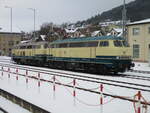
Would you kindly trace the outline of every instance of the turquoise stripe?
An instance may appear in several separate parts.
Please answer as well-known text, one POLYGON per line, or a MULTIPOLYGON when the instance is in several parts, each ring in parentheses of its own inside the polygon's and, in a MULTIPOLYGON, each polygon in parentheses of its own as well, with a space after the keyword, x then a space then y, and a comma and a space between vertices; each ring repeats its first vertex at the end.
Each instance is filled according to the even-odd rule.
POLYGON ((96 56, 97 59, 116 59, 117 56, 96 56))
POLYGON ((114 63, 115 62, 123 63, 127 63, 131 60, 126 60, 112 59, 106 59, 108 58, 103 59, 91 58, 77 58, 63 57, 48 57, 47 60, 50 61, 60 61, 73 62, 77 62, 90 63, 105 64, 110 64, 110 65, 114 63))

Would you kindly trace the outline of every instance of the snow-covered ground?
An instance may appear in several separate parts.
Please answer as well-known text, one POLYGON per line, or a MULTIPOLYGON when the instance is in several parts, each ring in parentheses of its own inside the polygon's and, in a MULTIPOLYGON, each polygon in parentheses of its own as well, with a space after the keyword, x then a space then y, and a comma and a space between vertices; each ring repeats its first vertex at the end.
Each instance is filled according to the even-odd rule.
POLYGON ((132 69, 136 70, 149 71, 150 71, 150 64, 148 63, 135 62, 135 67, 132 69))
MULTIPOLYGON (((19 80, 17 81, 15 77, 17 76, 15 74, 11 74, 9 79, 8 77, 8 73, 6 72, 5 71, 3 76, 1 76, 1 71, 0 73, 0 88, 12 93, 13 94, 41 107, 53 113, 135 113, 134 110, 133 103, 128 101, 115 98, 109 97, 104 96, 104 104, 102 107, 100 104, 100 95, 91 93, 76 89, 76 97, 73 97, 72 92, 73 94, 73 88, 69 88, 64 86, 58 85, 56 85, 56 90, 54 93, 53 89, 53 85, 52 83, 42 82, 40 87, 38 87, 38 81, 30 78, 28 84, 26 84, 25 79, 25 77, 19 76, 19 80)), ((139 91, 131 89, 116 87, 117 86, 104 85, 104 93, 107 93, 115 95, 124 96, 133 99, 134 95, 139 91)), ((85 88, 90 89, 96 88, 95 91, 99 91, 99 85, 101 84, 87 82, 83 81, 78 81, 77 80, 78 86, 85 88)), ((116 77, 107 77, 107 76, 103 78, 114 80, 127 81, 136 83, 150 85, 150 83, 149 82, 145 82, 141 80, 133 80, 135 81, 126 78, 116 77)), ((143 70, 150 71, 150 68, 147 63, 135 63, 136 65, 135 70, 143 70)), ((72 83, 73 80, 68 78, 57 77, 57 81, 62 82, 60 83, 67 84, 72 83)), ((150 102, 150 93, 142 91, 142 94, 146 101, 150 102)), ((41 78, 45 78, 49 80, 52 79, 52 76, 43 74, 41 74, 41 78)), ((37 76, 37 73, 29 72, 29 75, 33 76, 37 76)), ((0 62, 4 59, 9 59, 11 58, 5 57, 0 57, 0 62)), ((4 103, 3 101, 0 101, 0 107, 3 107, 4 103)), ((25 74, 25 71, 21 70, 20 69, 19 73, 25 74)), ((138 73, 133 73, 141 76, 143 75, 139 73, 138 73)), ((150 113, 150 107, 148 107, 148 112, 146 113, 150 113)), ((11 68, 11 71, 15 72, 15 70, 11 68)), ((19 109, 17 108, 16 108, 12 106, 12 109, 19 109)), ((150 76, 150 75, 147 74, 146 76, 150 76)), ((7 68, 4 69, 7 70, 7 68)), ((91 76, 90 73, 89 76, 91 76)), ((104 77, 99 77, 102 78, 104 77)))
MULTIPOLYGON (((29 111, 24 109, 18 105, 15 104, 8 100, 3 97, 0 96, 0 107, 7 111, 9 113, 31 113, 29 111)), ((0 111, 0 113, 1 113, 1 112, 0 111)))

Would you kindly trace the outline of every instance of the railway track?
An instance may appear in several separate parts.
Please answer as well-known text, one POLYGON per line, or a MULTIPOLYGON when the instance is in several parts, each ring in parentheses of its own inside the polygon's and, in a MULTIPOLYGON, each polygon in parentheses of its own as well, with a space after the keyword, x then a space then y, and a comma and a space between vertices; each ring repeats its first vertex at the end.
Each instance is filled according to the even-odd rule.
MULTIPOLYGON (((131 75, 125 74, 121 74, 113 75, 115 74, 111 75, 106 75, 109 76, 113 76, 111 77, 117 76, 127 78, 136 79, 138 79, 141 80, 139 79, 144 80, 150 81, 150 75, 149 77, 147 76, 131 75)), ((128 72, 142 73, 145 74, 150 74, 150 71, 146 71, 134 70, 129 70, 128 72)), ((28 67, 30 66, 20 65, 16 64, 12 61, 11 60, 9 61, 0 61, 1 62, 6 63, 12 63, 14 65, 21 66, 28 67)), ((97 76, 101 76, 103 75, 99 75, 97 76)), ((1 64, 2 63, 0 63, 0 64, 1 64)), ((48 67, 48 69, 49 69, 49 68, 48 67)), ((95 75, 96 75, 96 74, 95 73, 95 75)))
MULTIPOLYGON (((109 85, 114 86, 125 88, 127 88, 137 90, 145 91, 150 92, 150 85, 146 85, 134 83, 127 82, 115 80, 105 79, 106 78, 101 78, 101 76, 94 77, 92 76, 93 77, 89 76, 85 76, 85 73, 84 75, 78 74, 71 74, 67 72, 61 72, 55 71, 44 69, 39 68, 39 69, 27 66, 14 65, 13 63, 13 65, 9 64, 10 65, 4 64, 0 64, 1 66, 6 67, 15 68, 17 67, 18 69, 31 71, 33 72, 37 72, 50 75, 53 76, 55 75, 56 76, 68 78, 75 79, 79 80, 84 81, 95 83, 100 83, 109 85)), ((39 79, 34 76, 31 76, 34 78, 39 79)), ((23 74, 22 76, 24 76, 23 74)))
POLYGON ((130 72, 133 72, 146 74, 150 74, 150 71, 146 71, 138 70, 130 70, 130 72))
MULTIPOLYGON (((118 74, 116 75, 108 75, 107 76, 118 77, 118 76, 124 78, 128 78, 140 80, 150 81, 150 76, 142 76, 136 75, 122 74, 118 74)), ((146 74, 150 74, 150 71, 146 71, 134 70, 129 70, 129 72, 132 72, 146 74)), ((15 64, 13 64, 13 61, 6 61, 8 62, 4 61, 0 61, 1 62, 6 63, 12 63, 12 65, 22 66, 25 67, 30 67, 28 66, 21 65, 15 64)), ((98 76, 105 76, 107 75, 97 75, 98 76)), ((95 75, 97 74, 93 74, 95 75)), ((2 63, 0 63, 0 64, 1 64, 2 63)), ((48 67, 48 69, 49 69, 49 68, 48 67)))
MULTIPOLYGON (((27 110, 31 112, 32 113, 52 113, 48 111, 43 108, 33 104, 15 95, 0 88, 0 96, 1 96, 14 103, 20 105, 21 108, 22 106, 22 108, 27 110)), ((2 113, 9 113, 7 111, 0 107, 0 111, 2 111, 2 113)))
MULTIPOLYGON (((79 75, 75 74, 70 74, 66 72, 62 73, 60 72, 52 71, 44 69, 36 69, 32 67, 32 68, 27 66, 11 65, 10 64, 8 65, 5 64, 5 65, 0 64, 1 65, 4 67, 9 67, 8 66, 11 68, 15 68, 15 69, 17 68, 21 70, 26 70, 30 71, 35 72, 46 74, 53 76, 55 75, 55 76, 67 78, 74 79, 78 80, 83 81, 94 83, 99 83, 97 84, 101 83, 104 84, 118 87, 131 89, 140 91, 139 90, 147 92, 150 92, 150 87, 150 86, 146 85, 136 84, 129 83, 130 85, 134 85, 135 86, 139 85, 141 88, 134 87, 128 86, 125 85, 129 84, 124 82, 124 86, 122 83, 122 85, 116 84, 118 83, 115 83, 120 81, 113 81, 105 79, 102 80, 101 78, 92 77, 88 77, 87 75, 87 77, 77 74, 79 75), (145 87, 149 88, 149 89, 145 89, 141 87, 145 87), (108 83, 111 81, 113 83, 108 83)), ((134 100, 127 97, 124 97, 120 96, 107 93, 103 93, 104 95, 125 100, 132 102, 137 102, 137 100, 134 100)), ((101 94, 100 93, 99 91, 93 91, 93 90, 78 86, 76 86, 76 90, 77 89, 93 93, 97 94, 101 94)), ((56 83, 55 81, 56 84, 65 86, 73 88, 74 86, 62 83, 61 83, 57 81, 56 83)), ((53 81, 52 80, 48 80, 43 78, 40 78, 40 79, 40 81, 44 82, 48 82, 53 83, 53 81)), ((27 76, 30 78, 37 80, 39 80, 36 76, 27 76)), ((150 103, 149 102, 145 102, 141 101, 141 104, 149 105, 150 107, 150 103)), ((10 72, 11 74, 15 76, 14 74, 17 74, 14 72, 10 72)), ((23 76, 25 76, 25 74, 19 74, 18 72, 18 75, 23 76)), ((3 70, 3 71, 8 73, 7 70, 3 70)), ((4 68, 6 69, 8 68, 4 68)), ((120 82, 121 83, 121 80, 120 82)))
POLYGON ((140 80, 150 81, 150 77, 146 76, 133 75, 125 74, 119 74, 119 77, 128 78, 140 80))
POLYGON ((0 107, 0 113, 8 113, 6 110, 0 107))

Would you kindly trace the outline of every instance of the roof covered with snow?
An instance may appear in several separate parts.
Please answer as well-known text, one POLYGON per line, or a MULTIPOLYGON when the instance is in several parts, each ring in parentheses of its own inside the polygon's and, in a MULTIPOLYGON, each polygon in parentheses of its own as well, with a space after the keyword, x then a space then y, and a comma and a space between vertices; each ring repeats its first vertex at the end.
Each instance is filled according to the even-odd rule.
POLYGON ((120 28, 114 28, 112 29, 119 33, 120 32, 122 32, 122 29, 120 28))
POLYGON ((66 33, 74 33, 79 29, 77 28, 73 29, 73 28, 69 29, 65 29, 66 33))
POLYGON ((126 25, 128 25, 128 26, 132 25, 143 24, 150 23, 150 18, 148 19, 146 19, 138 21, 132 22, 126 25))
POLYGON ((41 39, 44 41, 45 41, 46 35, 40 35, 41 39))
POLYGON ((95 36, 99 33, 100 33, 100 30, 92 32, 92 34, 90 35, 95 36))

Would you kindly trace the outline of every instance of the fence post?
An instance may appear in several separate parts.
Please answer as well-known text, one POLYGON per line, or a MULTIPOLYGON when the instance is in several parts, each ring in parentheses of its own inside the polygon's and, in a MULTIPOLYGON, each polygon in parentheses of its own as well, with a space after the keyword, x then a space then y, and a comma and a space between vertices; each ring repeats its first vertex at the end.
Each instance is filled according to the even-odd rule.
POLYGON ((100 95, 101 93, 100 99, 100 103, 102 106, 103 102, 103 84, 101 84, 100 87, 100 95))
POLYGON ((53 79, 53 90, 55 93, 56 88, 55 85, 55 81, 56 79, 54 74, 53 79))
POLYGON ((140 113, 141 113, 141 101, 140 103, 141 99, 141 91, 138 91, 138 108, 137 112, 140 113))
POLYGON ((40 72, 38 72, 38 87, 40 87, 40 72))
POLYGON ((8 78, 10 78, 10 68, 8 66, 8 78))
POLYGON ((16 80, 18 80, 18 68, 16 68, 16 80))
POLYGON ((3 65, 2 68, 1 66, 2 70, 1 74, 3 77, 3 65))
POLYGON ((104 89, 103 84, 100 84, 100 105, 101 109, 100 113, 103 113, 103 87, 104 89))
POLYGON ((28 70, 26 70, 26 85, 28 82, 28 70))
POLYGON ((76 94, 76 89, 75 91, 76 87, 76 81, 77 80, 73 79, 73 95, 75 98, 76 94))

